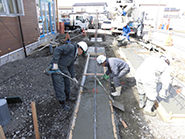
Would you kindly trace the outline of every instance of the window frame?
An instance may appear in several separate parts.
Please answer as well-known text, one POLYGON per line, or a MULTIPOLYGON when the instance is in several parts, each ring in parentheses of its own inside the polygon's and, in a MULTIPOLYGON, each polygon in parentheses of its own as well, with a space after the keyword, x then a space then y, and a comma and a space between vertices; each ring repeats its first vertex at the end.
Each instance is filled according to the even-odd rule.
POLYGON ((9 16, 9 17, 24 16, 25 15, 24 11, 23 0, 17 0, 18 1, 19 1, 21 6, 20 7, 17 5, 18 6, 15 5, 16 1, 15 3, 16 0, 11 0, 13 4, 13 9, 14 13, 10 13, 10 11, 7 0, 0 0, 2 1, 2 5, 4 10, 4 12, 0 12, 0 16, 9 16), (15 13, 18 11, 23 11, 21 12, 23 13, 15 13), (17 10, 19 9, 17 9, 17 7, 21 9, 17 10))

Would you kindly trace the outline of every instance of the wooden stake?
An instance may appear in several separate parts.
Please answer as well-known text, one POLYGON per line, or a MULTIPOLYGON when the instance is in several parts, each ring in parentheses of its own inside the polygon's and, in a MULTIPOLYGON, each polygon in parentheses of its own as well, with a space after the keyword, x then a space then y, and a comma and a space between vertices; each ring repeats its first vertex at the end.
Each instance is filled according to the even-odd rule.
POLYGON ((7 139, 5 137, 4 132, 1 125, 0 126, 0 139, 7 139))
POLYGON ((36 139, 40 139, 39 134, 38 126, 37 117, 36 109, 35 102, 32 102, 31 105, 32 110, 32 114, 34 125, 34 127, 36 139))
POLYGON ((127 126, 125 122, 123 122, 125 121, 120 118, 120 122, 121 122, 125 129, 127 129, 127 126))

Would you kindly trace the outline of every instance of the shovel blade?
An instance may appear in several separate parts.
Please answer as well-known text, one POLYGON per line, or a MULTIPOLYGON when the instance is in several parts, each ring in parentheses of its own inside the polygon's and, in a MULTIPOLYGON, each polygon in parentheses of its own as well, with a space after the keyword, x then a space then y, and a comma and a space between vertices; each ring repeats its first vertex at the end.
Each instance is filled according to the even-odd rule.
POLYGON ((118 109, 124 112, 124 105, 119 102, 115 101, 111 103, 113 104, 113 106, 118 109))
POLYGON ((6 99, 8 104, 21 103, 22 103, 22 99, 18 96, 13 96, 11 97, 1 97, 0 99, 6 99))

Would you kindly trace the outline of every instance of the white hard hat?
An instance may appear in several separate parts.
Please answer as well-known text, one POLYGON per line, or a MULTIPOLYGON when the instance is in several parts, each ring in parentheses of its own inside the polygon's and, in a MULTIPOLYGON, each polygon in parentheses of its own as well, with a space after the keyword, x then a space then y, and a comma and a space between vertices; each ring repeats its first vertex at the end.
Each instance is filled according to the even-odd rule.
POLYGON ((166 62, 169 66, 172 60, 172 56, 169 54, 164 54, 159 57, 162 58, 163 58, 165 62, 166 62))
POLYGON ((86 42, 82 41, 81 41, 77 43, 80 48, 84 51, 84 53, 85 55, 88 49, 88 46, 86 42))
POLYGON ((105 62, 106 58, 104 55, 99 55, 96 60, 97 60, 98 64, 100 65, 105 62))

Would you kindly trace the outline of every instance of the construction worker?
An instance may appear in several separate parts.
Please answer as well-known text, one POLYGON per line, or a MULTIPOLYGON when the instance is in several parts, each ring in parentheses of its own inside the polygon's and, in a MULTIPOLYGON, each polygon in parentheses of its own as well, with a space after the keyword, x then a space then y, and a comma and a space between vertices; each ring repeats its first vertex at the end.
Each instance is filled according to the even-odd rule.
MULTIPOLYGON (((76 78, 75 79, 74 63, 77 57, 77 55, 81 55, 86 53, 88 48, 88 45, 83 41, 79 41, 81 42, 70 44, 66 44, 56 47, 53 54, 53 58, 50 64, 54 65, 53 66, 52 70, 58 70, 58 69, 65 74, 70 74, 74 81, 78 84, 78 82, 76 78)), ((55 73, 54 73, 51 75, 53 84, 57 99, 59 100, 61 106, 64 110, 69 111, 71 108, 64 103, 67 101, 75 101, 76 99, 75 97, 71 97, 70 92, 70 79, 59 74, 55 73)))
MULTIPOLYGON (((122 36, 126 36, 127 39, 130 43, 130 39, 129 36, 131 31, 129 26, 126 24, 128 23, 124 23, 123 26, 122 32, 122 36)), ((120 42, 122 43, 122 42, 124 39, 120 42)))
POLYGON ((140 38, 141 40, 141 36, 143 31, 144 26, 143 22, 139 17, 138 21, 137 34, 138 41, 140 38))
POLYGON ((116 89, 116 91, 111 93, 111 95, 116 96, 120 96, 122 87, 120 81, 120 79, 130 72, 130 68, 128 64, 124 61, 120 59, 116 58, 108 58, 103 55, 99 55, 96 60, 98 64, 103 66, 108 68, 107 69, 107 70, 104 76, 103 77, 107 79, 107 76, 110 74, 111 75, 110 78, 113 79, 113 82, 116 89))
POLYGON ((162 88, 159 93, 159 96, 163 98, 167 97, 166 96, 166 92, 169 86, 170 80, 171 79, 170 74, 170 68, 171 56, 167 54, 165 54, 158 57, 150 57, 145 60, 140 66, 137 70, 135 76, 137 87, 139 95, 139 106, 140 108, 144 108, 143 111, 143 113, 151 116, 155 116, 156 114, 152 109, 153 106, 155 102, 156 98, 158 94, 156 90, 157 84, 160 83, 162 84, 162 88))

